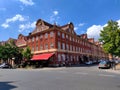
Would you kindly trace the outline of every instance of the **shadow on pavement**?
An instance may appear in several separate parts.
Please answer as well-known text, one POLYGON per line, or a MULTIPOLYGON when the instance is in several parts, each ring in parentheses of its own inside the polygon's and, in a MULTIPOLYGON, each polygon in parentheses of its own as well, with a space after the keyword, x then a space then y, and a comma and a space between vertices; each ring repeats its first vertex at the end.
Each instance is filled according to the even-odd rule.
POLYGON ((18 87, 16 87, 16 86, 9 84, 14 82, 1 82, 0 80, 0 90, 11 90, 18 87))

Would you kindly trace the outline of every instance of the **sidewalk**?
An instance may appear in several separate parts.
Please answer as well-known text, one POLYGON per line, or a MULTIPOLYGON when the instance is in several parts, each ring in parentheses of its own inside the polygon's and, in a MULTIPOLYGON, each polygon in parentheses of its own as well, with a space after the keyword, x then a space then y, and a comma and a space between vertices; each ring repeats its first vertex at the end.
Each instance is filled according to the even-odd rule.
POLYGON ((116 64, 116 69, 110 69, 106 70, 106 71, 114 73, 120 74, 120 64, 118 64, 117 66, 116 64))
POLYGON ((115 73, 117 74, 120 74, 120 69, 118 70, 109 69, 104 71, 108 72, 115 73))

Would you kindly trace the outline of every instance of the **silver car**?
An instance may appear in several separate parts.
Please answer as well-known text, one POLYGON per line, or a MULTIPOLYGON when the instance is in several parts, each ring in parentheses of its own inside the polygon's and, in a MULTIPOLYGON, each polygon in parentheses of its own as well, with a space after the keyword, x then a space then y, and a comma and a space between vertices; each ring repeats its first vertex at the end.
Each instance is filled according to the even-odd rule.
POLYGON ((107 60, 104 60, 100 62, 98 66, 99 69, 106 68, 107 69, 111 68, 111 62, 107 60))

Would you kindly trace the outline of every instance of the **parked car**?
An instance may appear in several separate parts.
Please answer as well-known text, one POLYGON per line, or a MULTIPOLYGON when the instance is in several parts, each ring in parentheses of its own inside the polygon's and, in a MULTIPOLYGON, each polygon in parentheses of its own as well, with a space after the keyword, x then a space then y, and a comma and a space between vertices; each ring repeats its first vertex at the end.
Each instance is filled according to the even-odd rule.
POLYGON ((1 69, 6 68, 11 68, 13 67, 9 64, 7 63, 2 63, 1 65, 0 63, 0 68, 3 68, 1 69))
POLYGON ((104 68, 108 69, 111 68, 111 62, 108 60, 104 60, 100 61, 100 63, 98 65, 99 70, 100 69, 104 68))
POLYGON ((89 61, 84 63, 87 65, 90 65, 94 63, 91 61, 89 61))

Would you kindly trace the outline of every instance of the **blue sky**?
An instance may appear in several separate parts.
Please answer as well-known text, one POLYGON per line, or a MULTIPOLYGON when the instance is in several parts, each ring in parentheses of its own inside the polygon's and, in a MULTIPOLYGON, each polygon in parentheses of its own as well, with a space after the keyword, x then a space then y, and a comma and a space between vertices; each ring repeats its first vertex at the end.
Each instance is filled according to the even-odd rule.
POLYGON ((61 26, 66 24, 70 22, 73 22, 75 31, 78 34, 88 33, 88 37, 94 38, 97 40, 99 37, 100 30, 106 25, 107 21, 112 19, 113 20, 117 21, 119 24, 120 26, 120 0, 0 0, 0 41, 4 41, 10 39, 8 38, 13 38, 17 39, 19 34, 28 35, 29 32, 32 32, 35 27, 35 22, 40 18, 52 24, 55 22, 59 25, 61 26))

